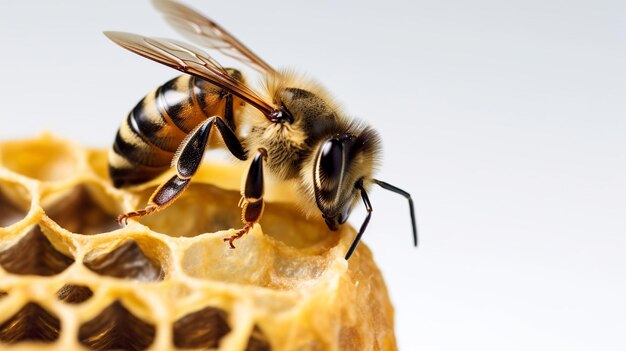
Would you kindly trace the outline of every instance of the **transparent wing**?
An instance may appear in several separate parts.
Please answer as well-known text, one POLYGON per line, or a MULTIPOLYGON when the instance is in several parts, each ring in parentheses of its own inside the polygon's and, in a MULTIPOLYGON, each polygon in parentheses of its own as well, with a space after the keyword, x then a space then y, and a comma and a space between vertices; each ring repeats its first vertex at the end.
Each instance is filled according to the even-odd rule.
POLYGON ((185 73, 199 77, 228 91, 249 103, 267 116, 273 111, 274 107, 266 102, 251 89, 244 84, 230 77, 225 69, 217 62, 207 54, 195 47, 175 40, 168 39, 144 37, 136 34, 121 32, 105 32, 104 34, 115 43, 135 53, 178 70, 185 73))
POLYGON ((259 71, 273 73, 277 72, 271 66, 261 59, 243 44, 214 21, 204 16, 198 12, 180 3, 170 0, 153 0, 154 5, 165 17, 168 23, 182 35, 194 43, 199 45, 217 50, 226 55, 242 62, 259 71))

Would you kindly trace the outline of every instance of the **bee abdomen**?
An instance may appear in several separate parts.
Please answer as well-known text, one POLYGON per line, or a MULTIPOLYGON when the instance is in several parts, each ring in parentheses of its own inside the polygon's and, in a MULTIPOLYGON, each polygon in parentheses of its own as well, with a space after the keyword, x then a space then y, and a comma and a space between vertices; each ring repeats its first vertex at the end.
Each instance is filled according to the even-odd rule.
POLYGON ((109 174, 114 186, 119 188, 124 186, 138 184, 146 182, 155 178, 167 170, 170 166, 153 167, 136 164, 124 156, 119 154, 115 149, 110 149, 109 154, 109 174))
POLYGON ((163 111, 165 111, 174 126, 179 130, 186 134, 190 132, 199 124, 207 118, 220 112, 221 89, 201 79, 198 79, 192 76, 184 75, 165 83, 159 90, 159 103, 163 111))
MULTIPOLYGON (((117 187, 145 182, 159 175, 168 169, 179 145, 186 136, 186 132, 180 129, 173 121, 171 117, 171 106, 164 101, 164 96, 169 90, 174 89, 174 83, 184 77, 177 77, 151 92, 139 102, 123 121, 119 129, 109 156, 109 172, 112 180, 117 187)), ((189 96, 188 92, 183 91, 179 93, 189 96)))
POLYGON ((112 180, 117 187, 125 185, 135 184, 144 182, 155 177, 169 168, 174 153, 163 149, 151 143, 148 136, 142 133, 137 124, 134 116, 135 108, 122 123, 116 136, 114 144, 109 156, 109 172, 112 180))
POLYGON ((142 183, 154 178, 168 169, 178 147, 188 133, 209 116, 223 114, 224 106, 222 102, 222 90, 208 82, 188 75, 183 75, 169 81, 156 89, 139 102, 122 123, 119 129, 109 157, 109 173, 116 187, 142 183))

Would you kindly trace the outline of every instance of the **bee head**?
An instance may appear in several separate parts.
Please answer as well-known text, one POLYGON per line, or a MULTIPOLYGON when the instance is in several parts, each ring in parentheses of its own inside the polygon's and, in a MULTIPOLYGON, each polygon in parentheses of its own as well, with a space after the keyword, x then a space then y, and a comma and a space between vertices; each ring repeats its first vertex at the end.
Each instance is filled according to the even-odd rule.
POLYGON ((358 199, 357 192, 357 185, 366 186, 370 183, 380 148, 378 136, 372 128, 364 128, 358 133, 346 133, 337 135, 322 142, 317 151, 315 166, 313 173, 313 182, 316 202, 330 230, 336 230, 339 225, 346 222, 351 211, 358 199))

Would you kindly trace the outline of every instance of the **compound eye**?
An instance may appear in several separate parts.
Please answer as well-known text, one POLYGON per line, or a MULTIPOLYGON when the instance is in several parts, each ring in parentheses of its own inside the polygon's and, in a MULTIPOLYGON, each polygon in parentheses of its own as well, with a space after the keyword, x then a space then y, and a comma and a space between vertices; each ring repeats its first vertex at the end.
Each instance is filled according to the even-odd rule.
POLYGON ((341 185, 345 169, 345 159, 344 144, 336 139, 330 139, 324 143, 320 150, 318 165, 316 175, 316 180, 319 186, 320 194, 326 200, 332 202, 335 198, 341 185))

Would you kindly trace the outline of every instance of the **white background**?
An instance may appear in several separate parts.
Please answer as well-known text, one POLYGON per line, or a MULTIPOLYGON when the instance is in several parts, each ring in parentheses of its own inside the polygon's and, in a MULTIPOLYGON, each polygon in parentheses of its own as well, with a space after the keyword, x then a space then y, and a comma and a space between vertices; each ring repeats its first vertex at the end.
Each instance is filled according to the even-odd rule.
MULTIPOLYGON (((626 330, 626 1, 418 1, 351 2, 207 1, 194 0, 189 3, 217 20, 273 65, 300 68, 330 88, 350 113, 372 123, 384 137, 385 163, 378 176, 411 192, 417 203, 421 247, 412 249, 407 204, 399 196, 379 190, 370 194, 375 213, 364 241, 371 247, 383 271, 397 311, 397 336, 401 350, 626 350, 626 330)), ((142 96, 178 73, 117 48, 100 33, 104 30, 119 30, 177 38, 147 1, 5 1, 0 2, 0 139, 24 138, 49 130, 91 146, 108 147, 122 118, 142 96)), ((358 226, 364 212, 359 208, 350 221, 358 226)))

